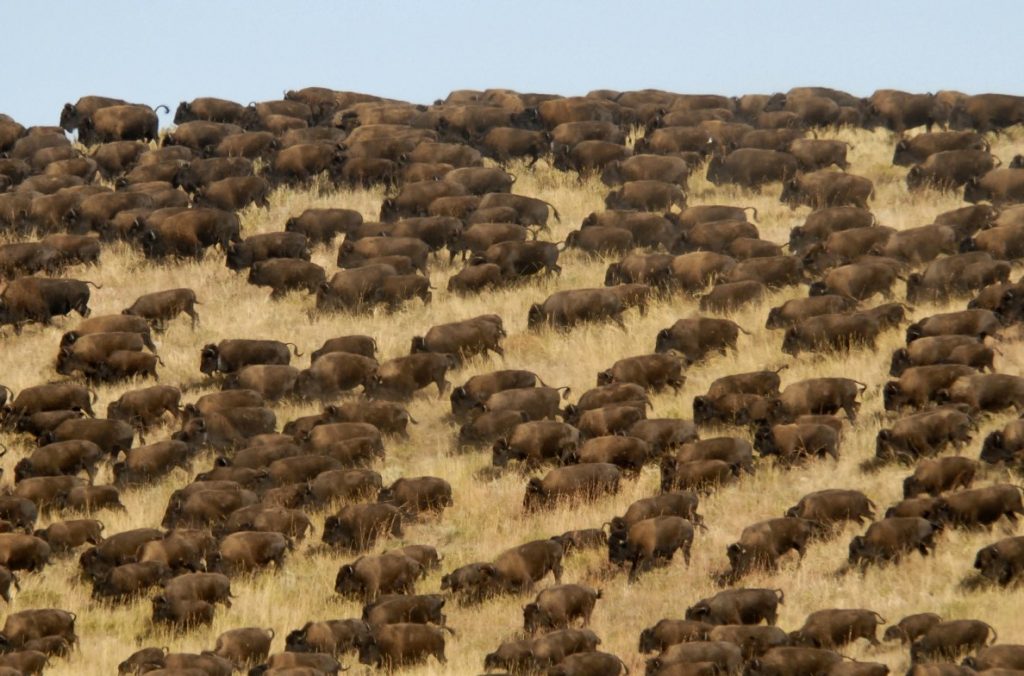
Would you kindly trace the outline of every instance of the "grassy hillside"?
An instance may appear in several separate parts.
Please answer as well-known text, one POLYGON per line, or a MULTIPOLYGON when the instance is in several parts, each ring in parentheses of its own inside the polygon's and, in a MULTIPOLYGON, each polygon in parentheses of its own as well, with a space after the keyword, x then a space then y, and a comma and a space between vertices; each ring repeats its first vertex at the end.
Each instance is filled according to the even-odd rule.
MULTIPOLYGON (((505 358, 474 358, 448 377, 457 384, 472 375, 505 367, 535 370, 549 385, 569 385, 576 396, 595 384, 595 374, 619 358, 653 351, 655 334, 678 319, 698 315, 696 300, 679 295, 660 298, 643 317, 627 312, 627 332, 612 325, 589 325, 566 333, 526 330, 527 308, 556 290, 601 286, 609 260, 586 257, 570 249, 562 255, 563 273, 476 297, 450 296, 446 279, 458 269, 443 256, 431 261, 432 304, 410 303, 397 313, 314 315, 314 298, 297 292, 277 302, 224 266, 223 255, 211 249, 201 263, 157 265, 123 244, 105 249, 99 267, 72 270, 69 275, 101 284, 91 303, 95 314, 117 313, 142 293, 185 285, 196 290, 202 324, 193 332, 183 317, 158 338, 161 383, 181 385, 187 401, 219 388, 198 371, 200 346, 228 337, 270 338, 297 343, 306 355, 330 337, 358 332, 376 337, 382 360, 408 353, 410 338, 437 324, 495 311, 502 316, 508 333, 505 358)), ((885 421, 881 398, 892 351, 903 344, 903 329, 885 332, 876 351, 859 350, 847 355, 789 357, 780 352, 782 334, 764 329, 768 308, 808 292, 804 287, 783 290, 731 317, 753 335, 740 337, 737 353, 692 367, 682 392, 654 395, 652 417, 691 417, 691 401, 719 376, 787 365, 782 384, 813 376, 848 376, 868 384, 859 421, 844 432, 840 462, 818 461, 786 471, 761 461, 757 473, 701 501, 709 531, 698 532, 689 569, 680 558, 628 586, 625 574, 607 564, 605 551, 570 556, 563 581, 591 584, 604 590, 591 623, 606 651, 617 653, 634 671, 644 669, 636 644, 639 631, 664 617, 682 617, 685 607, 716 591, 710 575, 727 567, 725 549, 748 523, 781 515, 805 493, 830 487, 859 488, 881 509, 899 499, 906 468, 893 466, 868 476, 857 465, 874 454, 874 437, 885 421)), ((282 569, 232 581, 236 599, 231 609, 218 608, 213 628, 179 635, 151 628, 149 600, 113 607, 92 602, 89 587, 78 580, 76 558, 62 560, 39 574, 25 574, 10 610, 53 606, 77 612, 81 648, 69 661, 54 661, 50 674, 112 674, 118 662, 142 645, 168 646, 176 652, 209 649, 220 632, 243 625, 275 628, 274 651, 283 650, 284 634, 310 620, 360 616, 361 605, 338 597, 332 590, 338 566, 356 557, 323 548, 318 539, 325 513, 316 513, 317 535, 299 544, 282 569)), ((513 470, 490 482, 477 478, 477 471, 490 465, 490 452, 462 452, 454 442, 458 426, 448 419, 448 401, 430 387, 417 394, 407 407, 416 421, 408 438, 387 441, 387 459, 377 467, 386 484, 401 476, 435 475, 452 482, 455 505, 442 515, 408 526, 403 542, 382 542, 375 551, 411 543, 432 544, 446 556, 442 568, 417 585, 417 592, 437 592, 443 572, 472 561, 488 560, 507 547, 575 528, 596 527, 639 498, 658 493, 658 473, 653 466, 624 483, 619 495, 584 506, 525 514, 521 505, 526 477, 513 470)), ((871 607, 892 622, 907 614, 932 610, 948 618, 982 618, 998 629, 1001 642, 1024 642, 1019 594, 996 590, 965 593, 957 585, 971 570, 975 550, 1004 536, 1002 524, 990 532, 947 532, 941 536, 935 557, 909 556, 901 565, 837 577, 855 527, 850 525, 835 540, 812 545, 803 563, 786 556, 778 573, 750 576, 743 585, 785 589, 779 624, 788 631, 800 626, 808 612, 827 607, 871 607)), ((842 131, 835 135, 852 143, 850 171, 870 177, 876 186, 872 207, 879 223, 902 229, 931 223, 935 214, 963 205, 958 196, 929 191, 908 195, 903 169, 890 164, 895 137, 887 132, 842 131)), ((432 662, 406 672, 466 674, 482 671, 483 656, 522 630, 522 606, 533 598, 504 597, 465 609, 452 602, 445 610, 456 635, 448 640, 446 669, 432 662)), ((533 170, 513 165, 516 192, 550 200, 563 216, 549 237, 558 242, 590 212, 602 209, 605 185, 555 171, 542 160, 533 170)), ((60 335, 77 321, 68 318, 49 328, 29 327, 16 339, 7 330, 0 342, 0 381, 15 390, 59 378, 53 367, 60 335)), ((277 191, 268 210, 242 211, 243 235, 282 230, 286 218, 312 206, 352 207, 374 221, 383 196, 381 191, 277 191)), ((779 204, 779 184, 755 193, 709 185, 700 174, 690 179, 689 203, 756 206, 761 237, 781 244, 809 212, 779 204)), ((124 492, 125 513, 98 512, 108 533, 158 524, 170 493, 191 478, 178 470, 154 487, 124 492)), ((853 658, 887 662, 894 673, 906 670, 908 656, 895 645, 875 651, 859 643, 842 651, 853 658)), ((13 466, 29 449, 29 438, 3 433, 0 442, 12 450, 2 460, 7 483, 13 479, 13 466)), ((996 370, 1019 374, 1024 355, 1011 335, 1001 345, 996 370)), ((993 152, 1005 161, 1024 148, 1020 137, 993 138, 993 152)), ((976 457, 983 436, 1012 417, 1010 413, 982 418, 981 431, 966 453, 976 457)), ((275 408, 279 423, 318 411, 317 406, 286 403, 275 408)), ((98 411, 140 382, 99 387, 98 411)), ((965 306, 965 297, 943 306, 922 304, 913 309, 914 318, 965 306)), ((336 249, 318 249, 312 258, 331 273, 335 268, 336 249)), ((749 435, 745 429, 702 430, 702 436, 749 435)), ((147 435, 150 442, 168 437, 174 430, 170 424, 147 435)), ((199 457, 195 471, 208 469, 212 455, 199 457)), ((992 472, 976 483, 1005 479, 992 472)), ((96 482, 113 481, 107 467, 96 482)), ((292 361, 305 368, 306 356, 292 361)))

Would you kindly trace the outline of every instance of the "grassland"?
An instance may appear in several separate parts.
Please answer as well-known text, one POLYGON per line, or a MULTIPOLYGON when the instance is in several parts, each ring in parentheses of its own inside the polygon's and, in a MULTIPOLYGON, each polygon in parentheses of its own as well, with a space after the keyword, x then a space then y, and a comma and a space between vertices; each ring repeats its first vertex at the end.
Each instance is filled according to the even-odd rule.
MULTIPOLYGON (((507 290, 466 298, 446 294, 447 277, 457 271, 442 257, 431 262, 433 303, 425 307, 417 300, 396 313, 312 315, 313 298, 296 292, 277 302, 225 267, 222 255, 212 250, 199 264, 154 265, 128 246, 115 245, 104 251, 100 267, 72 270, 71 275, 101 284, 91 303, 95 314, 117 313, 142 293, 187 285, 199 294, 202 324, 193 332, 182 318, 157 338, 164 363, 159 382, 181 385, 188 401, 217 388, 198 371, 200 346, 230 337, 272 338, 297 343, 305 354, 335 335, 362 333, 376 337, 382 360, 408 353, 409 339, 436 324, 490 312, 501 313, 508 333, 504 358, 476 358, 448 377, 458 383, 475 374, 501 368, 528 368, 553 385, 569 385, 577 395, 594 384, 595 373, 621 357, 652 352, 656 332, 680 318, 698 314, 695 299, 676 295, 659 300, 643 318, 629 311, 626 332, 611 325, 586 326, 567 333, 526 331, 527 308, 555 290, 601 286, 608 261, 565 251, 561 277, 542 277, 507 290)), ((876 351, 859 350, 847 355, 788 357, 780 352, 781 334, 763 329, 768 309, 807 290, 792 287, 730 317, 754 335, 741 336, 737 352, 691 368, 682 392, 654 395, 652 417, 691 417, 690 401, 720 375, 788 365, 782 384, 813 376, 850 376, 868 384, 859 421, 845 433, 839 462, 819 461, 786 472, 763 462, 756 473, 702 501, 708 531, 697 536, 689 569, 679 559, 628 586, 625 575, 607 564, 605 552, 585 552, 568 559, 564 581, 595 585, 604 591, 591 623, 606 650, 618 654, 634 672, 644 666, 636 645, 639 631, 664 617, 681 617, 687 605, 716 591, 709 575, 726 567, 725 548, 748 523, 779 515, 807 492, 832 487, 863 489, 881 508, 899 499, 905 468, 891 467, 871 476, 860 473, 858 464, 873 454, 875 434, 884 423, 880 389, 887 379, 889 354, 903 343, 900 329, 885 333, 876 351)), ((310 620, 360 616, 360 606, 332 592, 337 566, 355 557, 322 548, 318 537, 325 513, 312 514, 318 533, 299 545, 282 570, 234 580, 235 606, 219 610, 211 629, 176 635, 149 625, 149 600, 113 607, 92 602, 89 587, 78 580, 76 558, 63 559, 38 574, 25 574, 10 610, 56 606, 77 612, 81 648, 67 661, 54 661, 52 674, 112 674, 120 660, 143 645, 167 646, 176 652, 209 649, 220 632, 245 625, 275 628, 274 651, 282 650, 284 634, 310 620)), ((451 481, 456 504, 442 515, 407 527, 404 541, 382 543, 378 549, 413 543, 433 544, 445 555, 443 570, 492 557, 507 547, 572 529, 598 526, 636 499, 657 493, 658 476, 653 466, 625 483, 619 495, 584 506, 525 515, 521 507, 525 477, 513 471, 489 482, 474 476, 490 463, 490 453, 460 451, 454 443, 457 426, 447 418, 448 403, 431 388, 418 394, 407 407, 417 421, 408 439, 389 441, 387 459, 378 468, 387 483, 400 476, 436 475, 451 481)), ((911 557, 899 565, 858 575, 836 576, 856 527, 850 526, 835 540, 813 545, 802 563, 787 557, 778 573, 750 576, 743 584, 785 589, 779 626, 796 629, 810 611, 826 607, 871 607, 893 622, 906 614, 930 610, 949 618, 981 618, 996 627, 1002 642, 1024 642, 1019 593, 994 590, 965 593, 959 587, 978 548, 1003 536, 1003 531, 943 534, 934 557, 911 557)), ((870 177, 876 185, 872 208, 879 222, 899 229, 928 224, 934 215, 962 205, 958 196, 929 192, 909 195, 902 180, 906 170, 889 165, 895 137, 885 132, 840 131, 837 136, 852 143, 850 171, 870 177)), ((448 667, 431 662, 406 672, 466 674, 482 671, 483 655, 521 631, 523 598, 503 597, 472 607, 448 606, 449 625, 458 633, 447 642, 448 667)), ((515 191, 549 200, 562 212, 550 238, 558 242, 589 213, 603 208, 604 185, 550 169, 542 160, 533 171, 514 165, 515 191)), ((0 340, 0 381, 15 390, 59 378, 52 367, 61 333, 75 324, 71 318, 49 328, 29 327, 18 339, 6 332, 0 340)), ((374 221, 383 192, 277 190, 268 209, 242 212, 244 235, 280 230, 288 217, 316 205, 355 208, 374 221)), ((689 185, 690 204, 731 204, 757 207, 762 238, 785 243, 790 228, 801 223, 808 210, 792 211, 778 202, 778 184, 755 193, 711 186, 698 174, 689 185)), ((126 513, 98 512, 109 533, 158 524, 170 493, 191 479, 178 469, 157 486, 123 493, 126 513)), ((909 659, 896 645, 876 650, 858 644, 843 651, 854 658, 886 662, 894 672, 904 672, 909 659)), ((997 370, 1020 374, 1024 353, 1010 337, 1000 347, 997 370)), ((30 448, 29 438, 3 433, 0 441, 12 450, 2 461, 9 482, 15 462, 30 448)), ((1006 161, 1024 147, 1021 137, 993 138, 993 152, 1006 161)), ((983 435, 1005 423, 1011 414, 987 417, 967 454, 976 456, 983 435)), ((318 409, 312 405, 283 404, 276 408, 279 424, 318 409)), ((100 387, 98 410, 141 382, 100 387)), ((919 305, 915 317, 964 306, 965 298, 944 306, 919 305)), ((312 260, 334 271, 336 250, 319 249, 312 260)), ((420 592, 437 592, 442 570, 417 585, 420 592)), ((749 434, 743 429, 708 430, 702 436, 749 434)), ((169 437, 171 425, 148 434, 148 442, 169 437)), ((213 456, 202 455, 195 471, 208 468, 213 456)), ((96 482, 109 483, 113 476, 104 468, 96 482)), ((982 484, 999 478, 994 472, 980 478, 982 484)))

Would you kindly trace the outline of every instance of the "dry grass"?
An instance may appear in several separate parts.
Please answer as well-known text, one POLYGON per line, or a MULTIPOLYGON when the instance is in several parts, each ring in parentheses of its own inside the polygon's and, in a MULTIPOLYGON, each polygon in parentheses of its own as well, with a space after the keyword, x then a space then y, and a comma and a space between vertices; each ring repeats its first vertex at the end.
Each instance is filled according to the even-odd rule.
MULTIPOLYGON (((228 337, 274 338, 297 343, 307 354, 331 336, 362 332, 377 337, 382 359, 407 354, 410 338, 435 324, 490 312, 501 313, 509 335, 504 358, 475 359, 448 377, 454 382, 497 368, 529 368, 550 384, 571 386, 578 394, 594 384, 594 374, 620 357, 651 352, 656 331, 698 311, 694 299, 678 296, 658 301, 645 317, 627 314, 628 331, 597 324, 567 333, 525 331, 527 307, 555 290, 602 285, 606 261, 565 252, 561 278, 540 278, 513 289, 470 298, 451 297, 445 291, 447 277, 456 271, 440 259, 432 263, 433 303, 425 307, 417 301, 395 314, 310 316, 313 298, 295 293, 276 303, 224 266, 222 256, 212 251, 201 263, 167 266, 149 264, 135 251, 119 246, 104 250, 101 267, 72 270, 72 275, 102 284, 91 302, 95 314, 118 312, 141 293, 180 286, 194 287, 201 301, 202 325, 193 333, 183 318, 160 337, 161 382, 182 385, 189 401, 213 388, 197 370, 200 346, 228 337)), ((623 573, 610 570, 601 551, 571 556, 564 581, 594 584, 605 591, 592 620, 606 650, 620 655, 634 672, 644 666, 636 644, 640 630, 664 617, 681 617, 687 605, 716 591, 708 574, 726 567, 725 548, 748 523, 780 515, 803 494, 832 486, 862 489, 882 508, 898 499, 905 468, 891 467, 871 476, 860 473, 856 465, 873 454, 875 434, 883 422, 880 390, 887 378, 889 355, 902 341, 901 330, 885 334, 877 351, 793 360, 780 352, 781 334, 762 328, 769 307, 807 292, 794 287, 732 317, 754 335, 741 336, 737 353, 692 368, 682 393, 655 395, 652 417, 690 417, 690 400, 720 375, 788 365, 783 384, 811 376, 846 375, 868 383, 861 419, 845 435, 840 462, 822 461, 784 472, 764 463, 756 474, 702 501, 709 532, 698 534, 690 568, 678 560, 628 586, 623 573)), ((274 651, 283 649, 283 635, 311 619, 359 617, 361 607, 332 593, 337 566, 355 557, 322 550, 316 537, 300 545, 282 570, 234 581, 235 607, 218 610, 212 629, 177 635, 150 628, 148 600, 112 607, 91 602, 88 587, 77 580, 76 559, 61 560, 39 574, 26 575, 10 610, 54 606, 77 612, 81 647, 68 662, 55 661, 51 674, 113 674, 119 661, 142 645, 168 646, 179 652, 210 648, 219 632, 244 625, 275 628, 274 651)), ((413 542, 435 545, 445 555, 445 570, 473 561, 489 559, 504 548, 571 529, 598 526, 634 500, 657 493, 657 473, 652 467, 624 485, 620 494, 589 505, 526 515, 520 506, 525 478, 513 472, 486 484, 473 474, 489 464, 489 452, 460 452, 454 447, 455 426, 446 419, 447 403, 428 388, 408 405, 418 423, 407 440, 390 440, 387 461, 378 467, 386 483, 400 476, 434 475, 446 478, 454 487, 455 505, 441 517, 410 526, 402 543, 384 542, 380 549, 413 542)), ((892 622, 909 613, 932 610, 948 617, 979 617, 996 626, 1002 642, 1024 642, 1017 595, 996 591, 964 593, 958 587, 979 547, 1003 536, 1002 531, 943 534, 934 558, 911 557, 901 565, 837 578, 854 526, 833 541, 813 545, 802 564, 787 558, 779 572, 748 577, 742 584, 785 589, 780 626, 794 630, 809 612, 824 607, 872 607, 892 622)), ((958 197, 929 192, 909 196, 902 181, 904 171, 889 165, 894 138, 885 132, 841 131, 838 136, 853 143, 851 171, 873 178, 877 190, 872 207, 881 223, 902 229, 929 223, 936 213, 961 206, 958 197)), ((486 653, 521 630, 523 598, 501 598, 473 608, 448 607, 449 624, 459 633, 448 641, 446 669, 432 662, 408 673, 476 673, 486 653)), ((551 238, 559 241, 590 212, 601 209, 605 186, 547 169, 542 162, 534 173, 518 165, 516 191, 551 201, 563 215, 551 238)), ((0 380, 15 390, 57 378, 52 366, 61 333, 76 321, 67 319, 50 328, 29 327, 20 338, 4 336, 0 380)), ((375 191, 306 192, 277 191, 268 210, 243 212, 244 235, 282 229, 285 218, 313 206, 350 207, 372 220, 383 196, 375 191)), ((695 176, 690 185, 691 203, 749 204, 759 209, 761 237, 782 243, 807 214, 779 204, 777 184, 757 193, 714 187, 695 176)), ((156 487, 126 492, 127 513, 98 512, 109 533, 158 524, 169 493, 190 479, 177 471, 156 487)), ((875 652, 859 644, 844 651, 855 658, 884 661, 897 673, 907 668, 906 653, 891 645, 875 652)), ((26 438, 3 434, 0 441, 15 451, 2 460, 8 477, 30 444, 26 438)), ((1019 373, 1022 351, 1006 342, 996 368, 1019 373)), ((994 152, 1006 160, 1021 149, 1019 137, 995 138, 994 152)), ((125 391, 142 383, 99 387, 99 411, 125 391)), ((1009 414, 986 418, 969 454, 976 455, 982 435, 1007 421, 1009 414)), ((276 409, 280 424, 317 407, 285 404, 276 409)), ((336 250, 315 251, 314 261, 333 271, 336 250)), ((915 317, 964 306, 965 298, 945 307, 919 306, 915 317)), ((440 572, 418 585, 420 593, 438 591, 440 572)), ((745 429, 704 430, 704 436, 747 433, 745 429)), ((148 435, 153 442, 172 433, 169 426, 148 435)), ((204 455, 196 467, 207 468, 211 458, 204 455)), ((102 471, 98 482, 110 482, 109 470, 102 471)), ((319 533, 324 513, 313 516, 319 533)))

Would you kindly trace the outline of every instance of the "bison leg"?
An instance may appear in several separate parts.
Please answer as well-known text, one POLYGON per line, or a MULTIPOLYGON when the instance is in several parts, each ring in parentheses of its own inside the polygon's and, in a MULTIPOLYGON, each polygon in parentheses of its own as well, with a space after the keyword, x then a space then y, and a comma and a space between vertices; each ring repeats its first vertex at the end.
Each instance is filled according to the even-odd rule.
POLYGON ((640 566, 641 559, 641 555, 637 555, 633 560, 629 573, 628 577, 628 581, 630 584, 635 582, 638 574, 638 570, 640 566))

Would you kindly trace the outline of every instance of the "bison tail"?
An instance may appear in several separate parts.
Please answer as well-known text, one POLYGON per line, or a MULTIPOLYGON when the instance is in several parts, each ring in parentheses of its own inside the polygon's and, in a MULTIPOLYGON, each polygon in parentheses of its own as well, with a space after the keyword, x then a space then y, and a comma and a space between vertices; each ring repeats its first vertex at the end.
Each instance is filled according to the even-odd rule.
POLYGON ((556 220, 556 222, 561 223, 561 218, 559 213, 556 207, 550 202, 545 202, 551 209, 556 220))
POLYGON ((90 388, 88 391, 91 397, 91 404, 95 404, 98 400, 98 393, 94 390, 90 388))
POLYGON ((100 285, 99 285, 94 282, 87 280, 83 280, 86 284, 90 285, 97 289, 101 289, 104 288, 100 285))
POLYGON ((169 108, 167 105, 163 104, 159 104, 154 108, 154 112, 158 112, 162 107, 164 110, 165 114, 169 114, 169 108))
POLYGON ((784 604, 784 591, 781 589, 776 589, 772 590, 777 594, 779 604, 784 604))
POLYGON ((560 390, 564 390, 561 395, 563 400, 567 400, 571 393, 571 388, 568 386, 561 386, 553 389, 560 390))
POLYGON ((853 380, 853 381, 862 391, 866 390, 868 386, 866 384, 859 381, 853 380))
POLYGON ((888 621, 877 612, 873 611, 872 611, 875 617, 881 625, 882 624, 888 624, 888 621))
POLYGON ((288 342, 284 344, 292 347, 293 352, 294 356, 299 357, 304 355, 298 351, 298 348, 296 344, 288 342))
POLYGON ((449 632, 452 636, 455 636, 456 634, 455 630, 450 627, 446 625, 439 627, 442 629, 449 632))
POLYGON ((758 210, 753 206, 748 206, 743 208, 744 211, 750 210, 752 212, 753 220, 755 223, 759 218, 758 210))
POLYGON ((407 417, 409 421, 413 424, 419 424, 417 420, 413 418, 410 413, 409 415, 407 412, 407 417))
POLYGON ((780 372, 788 368, 788 365, 784 365, 773 371, 776 374, 782 373, 780 372))
POLYGON ((748 331, 744 329, 740 326, 736 324, 736 328, 742 333, 746 335, 753 335, 748 331))
POLYGON ((271 640, 275 639, 276 634, 275 630, 272 628, 267 628, 265 631, 270 635, 271 640))

